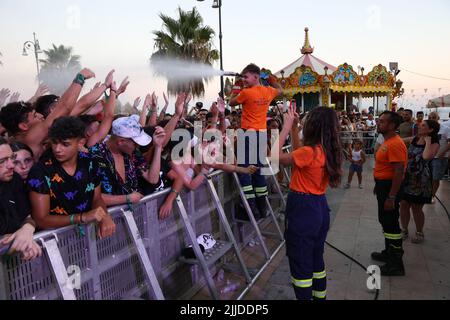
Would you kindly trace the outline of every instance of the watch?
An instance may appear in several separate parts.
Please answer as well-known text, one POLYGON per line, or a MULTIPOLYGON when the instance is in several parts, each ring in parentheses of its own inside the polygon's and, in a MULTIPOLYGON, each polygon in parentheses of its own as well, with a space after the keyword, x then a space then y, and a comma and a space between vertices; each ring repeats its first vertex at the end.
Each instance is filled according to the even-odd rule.
POLYGON ((85 82, 85 77, 80 73, 78 73, 73 81, 73 83, 79 84, 79 85, 83 86, 85 82))

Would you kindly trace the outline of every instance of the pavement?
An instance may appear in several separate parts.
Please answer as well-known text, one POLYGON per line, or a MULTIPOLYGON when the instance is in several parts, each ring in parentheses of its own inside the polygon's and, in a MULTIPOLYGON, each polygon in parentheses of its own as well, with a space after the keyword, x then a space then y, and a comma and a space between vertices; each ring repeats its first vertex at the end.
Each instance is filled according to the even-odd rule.
MULTIPOLYGON (((414 244, 408 239, 404 241, 404 261, 406 273, 405 277, 382 277, 378 300, 450 300, 450 221, 443 207, 437 202, 424 207, 425 217, 425 241, 421 244, 414 244)), ((384 246, 382 230, 377 217, 377 205, 373 190, 374 184, 372 175, 373 169, 373 158, 365 164, 363 176, 363 189, 358 189, 357 178, 355 174, 351 189, 332 189, 326 194, 331 210, 331 225, 327 241, 358 261, 366 267, 377 263, 370 258, 371 252, 381 250, 384 246)), ((368 275, 361 267, 330 247, 326 245, 324 257, 326 263, 328 287, 328 300, 373 300, 376 292, 367 288, 368 275)), ((290 282, 289 265, 283 248, 246 296, 245 300, 291 300, 296 298, 290 282)), ((443 181, 437 195, 446 207, 450 209, 450 182, 443 181)), ((415 229, 413 219, 410 220, 409 233, 414 235, 415 229)), ((349 171, 345 171, 345 180, 349 171)))

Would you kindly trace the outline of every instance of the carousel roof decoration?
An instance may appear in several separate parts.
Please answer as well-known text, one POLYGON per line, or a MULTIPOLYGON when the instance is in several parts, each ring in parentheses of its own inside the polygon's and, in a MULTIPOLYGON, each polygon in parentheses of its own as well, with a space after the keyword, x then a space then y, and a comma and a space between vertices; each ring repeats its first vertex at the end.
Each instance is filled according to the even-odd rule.
POLYGON ((318 58, 313 55, 314 49, 310 44, 309 35, 309 29, 305 27, 305 41, 303 46, 301 49, 302 56, 298 59, 281 70, 276 73, 275 72, 275 76, 280 77, 283 70, 286 75, 294 73, 297 68, 303 65, 311 68, 312 70, 320 75, 324 75, 325 73, 324 69, 325 65, 332 73, 336 70, 336 67, 318 58))
MULTIPOLYGON (((364 68, 358 66, 357 73, 350 64, 346 63, 340 65, 336 67, 317 58, 313 55, 314 49, 311 45, 309 35, 309 29, 305 27, 305 40, 301 52, 302 56, 292 63, 274 74, 268 69, 261 69, 261 83, 266 86, 271 82, 277 82, 282 86, 284 98, 292 98, 298 94, 319 94, 323 101, 321 101, 322 105, 329 105, 329 97, 333 97, 335 93, 346 93, 364 97, 383 96, 388 96, 391 100, 400 96, 403 92, 401 80, 396 80, 396 74, 389 70, 384 66, 380 64, 376 66, 366 75, 364 73, 364 68)), ((244 87, 241 79, 237 78, 234 84, 228 83, 229 90, 236 94, 244 87)))

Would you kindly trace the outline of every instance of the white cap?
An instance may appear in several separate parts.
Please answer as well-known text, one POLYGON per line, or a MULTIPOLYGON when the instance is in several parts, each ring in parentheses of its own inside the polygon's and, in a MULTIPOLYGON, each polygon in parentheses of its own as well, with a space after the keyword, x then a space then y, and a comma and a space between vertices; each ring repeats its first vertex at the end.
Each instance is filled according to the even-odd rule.
POLYGON ((142 128, 139 122, 139 115, 133 115, 128 117, 122 117, 115 120, 112 124, 112 134, 119 137, 126 138, 130 138, 140 146, 146 146, 151 143, 152 139, 142 128))

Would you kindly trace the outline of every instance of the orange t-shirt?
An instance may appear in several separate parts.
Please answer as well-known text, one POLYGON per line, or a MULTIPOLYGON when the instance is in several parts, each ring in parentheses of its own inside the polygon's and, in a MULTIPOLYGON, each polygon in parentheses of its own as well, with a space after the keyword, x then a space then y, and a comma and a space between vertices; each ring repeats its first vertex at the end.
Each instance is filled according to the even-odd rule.
POLYGON ((406 169, 408 159, 408 155, 406 146, 404 141, 397 135, 392 138, 387 140, 381 145, 376 154, 375 159, 374 177, 378 180, 392 180, 394 176, 394 168, 391 163, 403 162, 406 169))
POLYGON ((316 195, 321 195, 325 194, 329 181, 328 175, 326 173, 326 157, 322 145, 314 148, 307 146, 295 150, 292 154, 294 163, 290 187, 291 190, 304 193, 316 195))
POLYGON ((242 113, 241 126, 242 129, 264 130, 267 129, 267 114, 271 101, 278 96, 278 90, 272 87, 258 86, 254 86, 254 87, 243 89, 237 97, 237 102, 243 105, 242 113))

